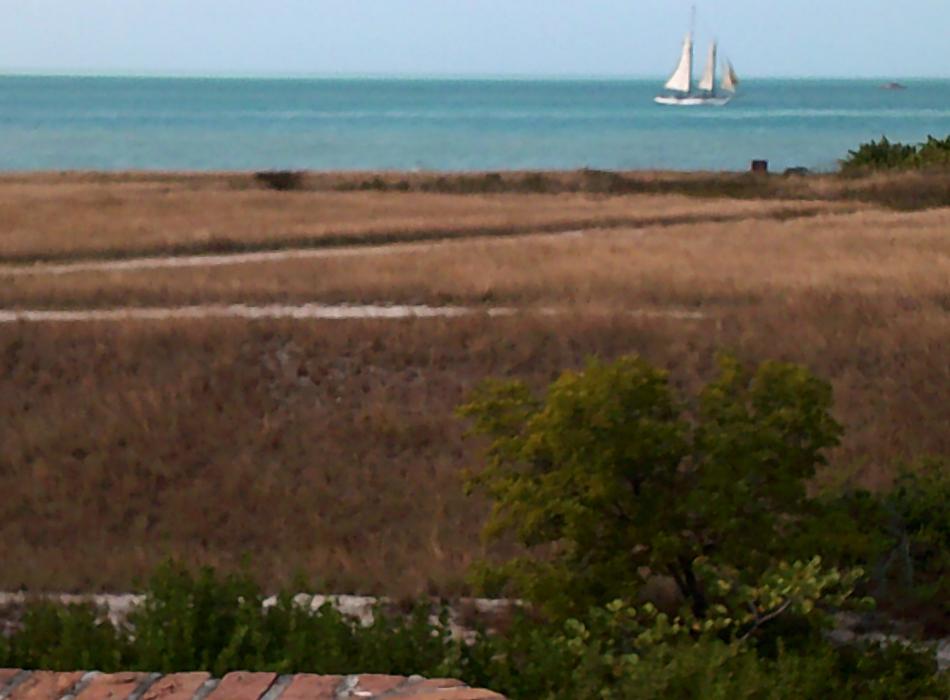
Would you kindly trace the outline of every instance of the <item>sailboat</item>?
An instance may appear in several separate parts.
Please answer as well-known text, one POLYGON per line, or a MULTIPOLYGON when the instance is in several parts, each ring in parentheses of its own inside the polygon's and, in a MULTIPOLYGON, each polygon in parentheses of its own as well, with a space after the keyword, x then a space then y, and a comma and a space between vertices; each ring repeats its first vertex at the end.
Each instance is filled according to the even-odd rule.
POLYGON ((720 90, 716 91, 717 44, 714 40, 710 46, 705 69, 695 91, 693 87, 693 73, 694 33, 692 27, 684 40, 680 60, 675 70, 665 85, 667 92, 656 97, 655 102, 662 105, 689 106, 699 106, 703 105, 722 106, 728 103, 737 91, 739 80, 732 64, 728 60, 724 61, 720 90))

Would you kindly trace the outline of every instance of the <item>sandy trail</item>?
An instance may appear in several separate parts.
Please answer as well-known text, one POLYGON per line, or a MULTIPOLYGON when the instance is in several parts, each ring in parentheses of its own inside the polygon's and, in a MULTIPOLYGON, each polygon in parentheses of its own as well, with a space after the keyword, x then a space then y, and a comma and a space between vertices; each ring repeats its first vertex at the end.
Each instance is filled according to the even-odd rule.
MULTIPOLYGON (((0 275, 9 277, 50 275, 51 276, 93 272, 141 271, 168 268, 199 268, 229 266, 295 259, 326 258, 383 255, 426 250, 437 244, 442 245, 463 242, 462 240, 437 242, 394 244, 372 246, 357 246, 334 248, 289 249, 240 253, 182 255, 172 256, 149 256, 119 260, 100 260, 65 263, 39 263, 26 266, 0 265, 0 275)), ((474 239, 463 239, 468 242, 474 239)))
MULTIPOLYGON (((488 308, 449 306, 438 307, 419 305, 338 305, 309 304, 289 305, 259 305, 232 304, 228 305, 201 305, 197 306, 59 310, 34 309, 16 310, 0 310, 0 324, 129 321, 197 320, 212 319, 277 320, 382 320, 456 318, 465 316, 484 315, 491 317, 506 317, 522 314, 555 315, 569 313, 569 309, 547 308, 488 308)), ((678 309, 635 309, 621 312, 631 316, 649 318, 665 318, 681 320, 700 320, 708 317, 700 312, 678 309)))
POLYGON ((663 227, 678 224, 703 221, 724 222, 743 220, 764 220, 794 218, 808 218, 823 214, 846 216, 854 212, 853 208, 838 208, 833 210, 815 209, 778 209, 760 213, 722 216, 697 216, 605 222, 553 230, 532 230, 528 226, 524 231, 502 234, 461 234, 442 237, 390 242, 379 244, 355 242, 347 245, 323 245, 242 252, 146 255, 119 259, 83 259, 67 262, 38 262, 27 264, 8 263, 0 264, 0 276, 10 277, 48 275, 62 275, 93 272, 141 271, 166 268, 196 268, 230 266, 283 260, 383 255, 429 250, 436 246, 448 246, 481 241, 490 241, 494 243, 516 242, 525 238, 540 240, 549 238, 576 237, 625 228, 640 231, 656 226, 663 227))
MULTIPOLYGON (((477 315, 501 317, 519 314, 552 315, 571 313, 570 309, 533 307, 521 308, 370 304, 335 304, 304 303, 300 304, 206 304, 186 306, 79 309, 0 309, 0 324, 231 319, 258 320, 386 320, 452 318, 477 315)), ((526 238, 537 240, 594 235, 606 229, 600 227, 541 233, 528 231, 510 236, 463 236, 446 239, 367 245, 358 244, 340 247, 301 248, 233 253, 147 256, 115 260, 80 260, 62 263, 36 263, 28 265, 0 264, 0 277, 55 276, 84 273, 142 271, 162 269, 221 267, 289 260, 389 255, 426 251, 438 247, 469 244, 482 240, 496 244, 515 243, 526 238)), ((683 320, 702 320, 710 317, 702 312, 672 308, 610 310, 635 317, 683 320)), ((635 235, 644 235, 644 226, 636 226, 635 235)), ((815 212, 797 212, 802 216, 813 216, 815 212)), ((773 212, 765 217, 756 216, 744 218, 774 218, 773 212)), ((586 313, 597 312, 587 308, 586 313)))
MULTIPOLYGON (((0 309, 0 324, 238 319, 249 320, 383 320, 456 318, 466 316, 506 317, 521 314, 552 316, 570 312, 563 308, 528 307, 524 308, 377 304, 323 304, 317 303, 252 305, 236 303, 159 307, 133 307, 86 309, 0 309)), ((460 238, 448 240, 334 248, 294 249, 240 253, 147 257, 118 260, 83 261, 60 264, 40 263, 28 266, 0 266, 0 276, 36 276, 102 272, 135 271, 169 268, 204 268, 296 259, 386 255, 428 250, 435 246, 464 245, 477 239, 460 238)), ((636 309, 620 312, 636 317, 696 320, 707 318, 705 314, 689 310, 662 309, 636 309)), ((587 235, 590 231, 570 230, 552 234, 524 234, 536 239, 587 235)), ((516 242, 516 238, 486 237, 494 243, 516 242)))

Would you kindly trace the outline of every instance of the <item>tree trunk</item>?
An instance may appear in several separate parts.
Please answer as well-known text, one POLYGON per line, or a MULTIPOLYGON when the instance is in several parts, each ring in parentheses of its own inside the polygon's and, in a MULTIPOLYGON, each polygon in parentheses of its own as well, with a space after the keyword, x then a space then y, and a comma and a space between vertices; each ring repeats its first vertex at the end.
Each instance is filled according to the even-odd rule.
POLYGON ((702 587, 696 577, 693 568, 691 559, 681 555, 678 559, 678 566, 671 567, 672 575, 682 595, 689 601, 693 614, 698 618, 704 618, 709 607, 708 601, 702 587))

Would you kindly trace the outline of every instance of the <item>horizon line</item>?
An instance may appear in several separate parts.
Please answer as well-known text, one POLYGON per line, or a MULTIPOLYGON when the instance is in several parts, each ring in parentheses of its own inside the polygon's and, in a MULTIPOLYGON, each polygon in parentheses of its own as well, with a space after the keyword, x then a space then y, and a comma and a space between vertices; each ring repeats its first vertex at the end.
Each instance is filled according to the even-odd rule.
MULTIPOLYGON (((211 80, 360 80, 375 81, 394 80, 417 81, 489 81, 493 82, 516 81, 588 81, 595 82, 665 80, 665 74, 605 73, 564 73, 386 73, 382 72, 296 73, 234 73, 218 72, 114 70, 106 71, 63 69, 25 69, 21 68, 5 69, 0 68, 0 78, 30 77, 67 78, 109 78, 211 80)), ((907 81, 950 81, 950 76, 904 75, 864 75, 856 76, 825 74, 759 74, 749 73, 742 76, 744 80, 773 80, 884 81, 902 80, 907 81)))

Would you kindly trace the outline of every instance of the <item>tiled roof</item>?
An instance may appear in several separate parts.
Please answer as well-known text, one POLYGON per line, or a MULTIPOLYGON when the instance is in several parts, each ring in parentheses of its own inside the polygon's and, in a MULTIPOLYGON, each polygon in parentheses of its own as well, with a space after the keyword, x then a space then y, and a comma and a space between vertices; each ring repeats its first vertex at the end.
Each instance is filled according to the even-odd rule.
POLYGON ((290 675, 236 672, 217 679, 206 673, 153 674, 139 673, 122 673, 23 671, 16 669, 0 669, 0 700, 342 700, 350 698, 391 698, 396 700, 505 700, 491 691, 472 689, 455 680, 367 674, 346 676, 290 675))

